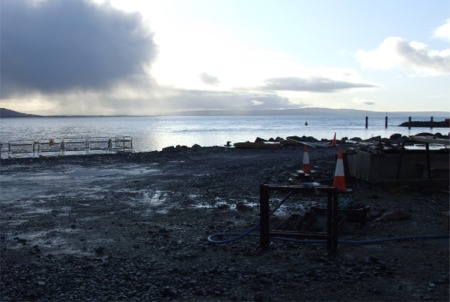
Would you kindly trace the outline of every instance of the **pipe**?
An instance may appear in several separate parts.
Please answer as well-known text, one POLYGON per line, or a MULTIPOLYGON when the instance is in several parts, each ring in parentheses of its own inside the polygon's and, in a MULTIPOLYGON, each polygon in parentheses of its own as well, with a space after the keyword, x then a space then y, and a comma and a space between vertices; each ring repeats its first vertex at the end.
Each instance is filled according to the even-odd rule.
MULTIPOLYGON (((360 245, 373 244, 396 241, 420 240, 433 239, 449 239, 449 234, 435 234, 413 235, 409 235, 396 237, 380 238, 364 240, 338 240, 338 244, 349 244, 360 245)), ((241 239, 246 236, 259 237, 260 235, 256 233, 252 233, 261 225, 259 223, 251 228, 245 231, 240 233, 234 232, 228 232, 218 233, 212 234, 207 237, 208 242, 214 244, 227 244, 241 239), (233 237, 225 240, 213 239, 216 237, 233 237)), ((271 237, 272 240, 277 240, 303 244, 324 244, 328 241, 324 240, 302 240, 290 238, 282 237, 271 237)), ((271 215, 275 213, 286 201, 294 192, 289 192, 274 208, 271 213, 271 215)))
MULTIPOLYGON (((375 244, 388 242, 399 241, 421 240, 434 239, 449 239, 449 234, 424 234, 420 235, 410 235, 394 237, 382 238, 371 239, 365 240, 338 240, 338 244, 361 245, 375 244)), ((257 233, 251 234, 259 225, 254 226, 254 227, 243 233, 218 233, 208 236, 208 242, 215 244, 230 243, 234 241, 238 240, 246 236, 259 237, 257 233), (226 240, 216 240, 212 238, 219 236, 224 237, 229 236, 234 236, 233 238, 226 240)), ((302 240, 290 238, 282 237, 271 237, 272 240, 277 240, 290 242, 302 244, 325 244, 327 240, 302 240)))
MULTIPOLYGON (((230 243, 234 241, 238 240, 248 235, 249 235, 257 229, 260 225, 260 223, 259 223, 254 226, 248 230, 241 233, 218 233, 208 236, 208 240, 210 243, 217 244, 223 244, 230 243), (216 240, 212 238, 214 237, 222 237, 224 236, 234 236, 233 238, 226 240, 216 240)), ((294 192, 289 192, 275 207, 270 214, 272 215, 274 213, 280 208, 293 193, 294 192)))

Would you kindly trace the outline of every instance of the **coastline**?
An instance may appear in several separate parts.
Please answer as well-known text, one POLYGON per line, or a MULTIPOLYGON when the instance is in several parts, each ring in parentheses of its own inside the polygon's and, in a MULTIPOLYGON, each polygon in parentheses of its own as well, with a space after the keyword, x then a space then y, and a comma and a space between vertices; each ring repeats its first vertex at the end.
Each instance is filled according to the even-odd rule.
MULTIPOLYGON (((6 119, 2 120, 2 131, 0 138, 3 153, 8 152, 8 143, 17 144, 24 144, 24 146, 13 146, 13 150, 19 148, 27 149, 31 153, 33 149, 32 142, 38 142, 43 144, 53 139, 55 142, 74 140, 81 142, 89 139, 103 138, 115 140, 116 137, 128 136, 133 139, 133 151, 142 152, 161 150, 169 146, 191 146, 198 144, 205 147, 214 146, 223 146, 229 141, 233 144, 239 142, 252 141, 258 136, 265 139, 280 137, 299 136, 315 137, 320 140, 324 139, 331 140, 336 132, 337 139, 350 138, 360 138, 364 140, 379 136, 386 138, 396 134, 407 136, 415 135, 419 132, 430 132, 447 135, 448 128, 421 129, 396 126, 405 120, 391 117, 389 127, 384 128, 384 119, 370 119, 368 129, 364 128, 364 118, 322 117, 245 117, 241 116, 237 117, 184 117, 125 117, 91 118, 42 118, 6 119), (307 121, 309 126, 304 126, 307 121)), ((83 146, 72 146, 78 148, 83 146)), ((49 153, 45 152, 43 157, 49 153)))
MULTIPOLYGON (((110 141, 117 143, 117 137, 114 139, 106 137, 98 138, 93 138, 93 149, 89 148, 89 138, 70 138, 66 143, 64 139, 43 139, 35 141, 16 141, 11 144, 2 144, 0 141, 0 160, 16 159, 23 158, 47 158, 65 156, 75 156, 108 155, 118 153, 139 153, 158 152, 158 150, 146 151, 133 151, 133 138, 130 136, 121 136, 118 149, 110 141), (68 144, 70 147, 63 147, 68 144)), ((399 133, 395 133, 387 137, 377 136, 373 136, 367 139, 363 139, 359 137, 346 137, 325 139, 318 139, 312 136, 302 136, 272 137, 267 139, 258 137, 251 141, 226 142, 222 145, 210 146, 201 146, 198 144, 194 144, 190 147, 183 145, 174 145, 162 147, 161 151, 176 149, 219 147, 252 148, 250 149, 269 148, 277 148, 307 145, 312 148, 321 147, 325 147, 333 142, 334 139, 341 144, 353 144, 353 146, 360 144, 372 144, 377 143, 392 147, 400 148, 403 141, 407 141, 410 136, 403 135, 399 133)), ((449 139, 449 136, 438 132, 433 133, 427 132, 419 132, 414 136, 425 136, 440 139, 449 139)))

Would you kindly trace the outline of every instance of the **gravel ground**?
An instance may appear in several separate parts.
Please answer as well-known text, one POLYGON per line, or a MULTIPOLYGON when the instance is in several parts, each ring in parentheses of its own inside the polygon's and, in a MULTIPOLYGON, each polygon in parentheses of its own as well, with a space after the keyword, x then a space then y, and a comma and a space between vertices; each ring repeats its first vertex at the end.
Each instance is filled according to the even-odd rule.
MULTIPOLYGON (((169 148, 159 152, 2 160, 0 173, 1 278, 0 301, 324 301, 449 301, 449 240, 443 239, 397 241, 360 245, 340 244, 336 256, 329 255, 324 244, 302 244, 274 240, 267 251, 260 250, 258 237, 247 237, 229 244, 213 244, 207 241, 209 235, 222 232, 243 232, 259 222, 259 185, 263 183, 285 184, 302 165, 302 148, 290 147, 279 150, 242 150, 218 147, 204 148, 196 146, 190 148, 169 148)), ((348 185, 353 188, 352 201, 370 207, 367 224, 346 223, 340 234, 340 239, 363 240, 425 234, 449 234, 443 223, 442 211, 448 211, 449 194, 438 190, 419 190, 409 187, 388 187, 353 179, 348 185)), ((317 173, 314 179, 328 185, 334 174, 336 150, 331 148, 309 150, 310 161, 317 173)), ((294 214, 303 214, 306 207, 323 203, 324 195, 308 194, 291 196, 288 203, 271 217, 273 226, 294 214)), ((271 202, 276 203, 285 196, 274 194, 271 202)))

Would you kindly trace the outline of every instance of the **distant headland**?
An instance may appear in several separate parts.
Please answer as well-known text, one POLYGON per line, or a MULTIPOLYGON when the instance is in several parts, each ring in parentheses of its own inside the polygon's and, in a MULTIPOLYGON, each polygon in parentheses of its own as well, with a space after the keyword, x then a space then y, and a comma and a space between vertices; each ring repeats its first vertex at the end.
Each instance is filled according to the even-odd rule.
POLYGON ((36 115, 23 113, 11 110, 4 108, 0 108, 0 118, 9 118, 28 117, 42 117, 38 115, 36 115))
MULTIPOLYGON (((422 117, 426 116, 435 117, 449 117, 450 113, 445 111, 434 111, 412 112, 405 111, 399 112, 384 112, 363 110, 351 109, 339 109, 323 108, 308 107, 304 108, 277 109, 269 110, 204 110, 182 111, 174 111, 158 113, 152 115, 165 116, 335 116, 358 117, 364 116, 379 117, 387 116, 392 117, 422 117)), ((4 108, 0 108, 0 118, 34 117, 107 117, 130 116, 139 116, 122 113, 112 115, 80 115, 76 114, 72 115, 37 115, 20 112, 4 108)), ((142 116, 153 116, 150 114, 148 115, 139 115, 142 116)))

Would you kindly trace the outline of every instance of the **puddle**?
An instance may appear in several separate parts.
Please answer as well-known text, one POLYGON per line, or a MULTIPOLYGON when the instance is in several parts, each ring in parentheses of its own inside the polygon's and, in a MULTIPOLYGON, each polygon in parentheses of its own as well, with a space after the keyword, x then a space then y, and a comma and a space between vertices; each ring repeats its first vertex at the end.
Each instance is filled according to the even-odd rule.
MULTIPOLYGON (((259 202, 249 201, 247 199, 241 200, 237 200, 231 199, 228 201, 220 197, 216 197, 215 199, 209 202, 203 202, 192 205, 192 207, 200 209, 222 209, 234 211, 240 210, 251 209, 259 208, 259 202)), ((272 215, 280 217, 285 217, 289 216, 293 214, 302 214, 308 211, 311 207, 323 204, 319 201, 313 200, 312 201, 292 202, 287 202, 279 207, 272 215)), ((275 200, 271 200, 271 209, 274 209, 281 200, 280 198, 275 200)), ((190 199, 196 200, 197 195, 189 195, 190 199)))
POLYGON ((11 226, 19 226, 29 221, 27 220, 29 219, 9 219, 11 220, 2 219, 0 223, 0 225, 11 226))
POLYGON ((70 165, 56 167, 52 170, 36 171, 27 171, 8 174, 3 172, 0 176, 0 185, 2 193, 0 196, 0 203, 5 204, 9 204, 21 199, 31 198, 42 198, 46 199, 58 196, 80 196, 80 194, 93 193, 97 193, 108 189, 107 187, 115 181, 120 181, 128 176, 137 177, 160 174, 162 171, 156 168, 157 164, 149 164, 147 165, 135 165, 121 168, 109 166, 105 167, 82 167, 70 165))
POLYGON ((59 180, 67 179, 68 177, 68 175, 61 174, 45 173, 41 173, 39 174, 33 174, 32 176, 26 177, 22 177, 19 179, 26 181, 36 181, 41 182, 59 180))
POLYGON ((158 206, 162 204, 166 201, 167 197, 167 192, 156 190, 153 194, 149 192, 143 192, 143 196, 141 200, 141 202, 147 203, 151 205, 152 206, 158 206))
POLYGON ((159 210, 154 211, 159 214, 168 214, 169 212, 169 210, 167 209, 163 209, 159 210))
MULTIPOLYGON (((237 210, 239 204, 239 207, 245 207, 252 208, 259 207, 259 203, 251 202, 250 202, 245 199, 241 201, 239 200, 231 199, 228 201, 222 198, 218 197, 216 197, 213 201, 207 202, 195 203, 197 204, 192 205, 192 207, 200 209, 212 209, 216 208, 220 209, 237 210)), ((194 195, 190 195, 189 197, 194 200, 198 196, 194 195)))
MULTIPOLYGON (((59 255, 64 254, 72 254, 87 255, 92 254, 92 250, 88 250, 75 247, 70 241, 70 238, 79 233, 79 229, 65 228, 55 228, 47 230, 16 234, 18 233, 9 233, 5 234, 10 238, 9 248, 15 250, 24 248, 29 249, 36 249, 45 254, 59 255)), ((106 242, 112 242, 113 239, 103 239, 98 239, 86 241, 86 245, 94 246, 98 243, 103 244, 106 242)))
MULTIPOLYGON (((53 209, 48 208, 34 207, 29 207, 31 208, 27 208, 24 212, 22 212, 23 215, 38 214, 46 214, 52 212, 53 209)), ((35 215, 33 216, 38 216, 36 215, 35 215)))
POLYGON ((126 170, 118 169, 79 169, 70 172, 66 174, 72 178, 86 178, 103 177, 107 177, 112 176, 117 177, 133 175, 156 174, 161 170, 155 169, 150 169, 146 168, 136 169, 130 168, 126 170))
POLYGON ((208 173, 195 173, 193 174, 192 175, 192 176, 199 177, 205 177, 211 175, 208 173))
POLYGON ((87 216, 89 217, 85 217, 77 218, 77 222, 89 222, 96 221, 103 218, 102 216, 87 216))
POLYGON ((31 247, 37 245, 43 248, 52 248, 64 245, 67 245, 67 241, 63 237, 58 235, 59 234, 66 236, 69 234, 73 234, 78 232, 77 230, 64 228, 56 228, 43 231, 29 232, 16 235, 9 235, 18 243, 14 248, 19 248, 25 244, 20 242, 25 242, 26 245, 31 247))

